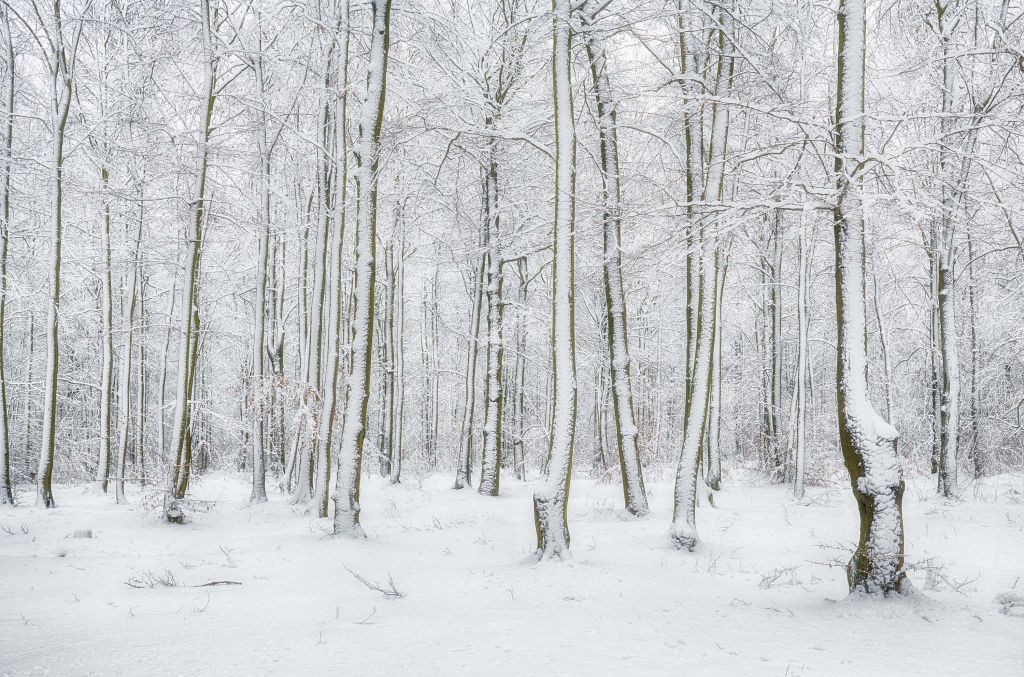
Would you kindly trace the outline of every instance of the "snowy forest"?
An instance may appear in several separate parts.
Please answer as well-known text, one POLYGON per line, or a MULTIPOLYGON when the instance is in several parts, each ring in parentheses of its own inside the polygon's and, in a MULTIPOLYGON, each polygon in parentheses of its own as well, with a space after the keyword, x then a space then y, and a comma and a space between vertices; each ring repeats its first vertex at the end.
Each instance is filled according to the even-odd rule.
POLYGON ((1024 675, 1024 9, 1021 0, 0 0, 0 674, 395 674, 1024 675))

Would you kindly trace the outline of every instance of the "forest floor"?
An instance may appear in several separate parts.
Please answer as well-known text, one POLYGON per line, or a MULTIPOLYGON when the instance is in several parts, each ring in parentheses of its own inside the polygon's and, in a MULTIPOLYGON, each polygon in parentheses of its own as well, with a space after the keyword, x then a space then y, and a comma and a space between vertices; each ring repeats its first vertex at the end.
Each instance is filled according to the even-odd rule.
POLYGON ((370 538, 361 542, 332 539, 329 520, 313 519, 275 494, 267 505, 247 506, 245 477, 219 474, 199 479, 192 493, 203 501, 184 527, 160 523, 156 497, 131 494, 132 506, 117 506, 85 487, 57 486, 58 509, 2 508, 0 517, 0 675, 388 675, 526 674, 829 675, 1024 675, 1024 608, 1001 606, 999 594, 1024 595, 1024 477, 998 477, 968 488, 962 501, 948 502, 933 497, 930 479, 911 482, 906 495, 907 550, 917 594, 896 601, 846 598, 845 572, 835 565, 856 535, 855 505, 847 489, 810 488, 807 501, 796 505, 784 487, 728 487, 697 515, 703 543, 695 554, 672 550, 667 538, 671 493, 669 482, 649 482, 653 513, 640 521, 625 514, 619 486, 574 479, 570 509, 572 561, 538 564, 534 559, 530 484, 504 481, 499 499, 450 490, 450 478, 438 476, 391 486, 376 478, 365 481, 363 520, 370 538), (360 582, 356 575, 387 588, 391 579, 399 596, 385 596, 360 582), (92 538, 72 537, 78 529, 92 529, 92 538))

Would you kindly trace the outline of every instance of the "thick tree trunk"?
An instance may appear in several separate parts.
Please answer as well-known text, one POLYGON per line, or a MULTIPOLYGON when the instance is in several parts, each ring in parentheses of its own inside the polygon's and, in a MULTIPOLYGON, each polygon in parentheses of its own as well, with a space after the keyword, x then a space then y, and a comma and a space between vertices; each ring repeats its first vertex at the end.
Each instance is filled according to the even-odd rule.
POLYGON ((904 484, 897 449, 898 432, 878 415, 870 403, 867 380, 864 225, 862 178, 857 174, 864 151, 864 92, 866 17, 864 0, 839 0, 838 79, 835 138, 836 142, 835 168, 838 200, 834 212, 837 342, 837 398, 840 442, 860 516, 860 537, 847 571, 850 591, 882 595, 907 591, 911 586, 905 575, 902 503, 904 484))

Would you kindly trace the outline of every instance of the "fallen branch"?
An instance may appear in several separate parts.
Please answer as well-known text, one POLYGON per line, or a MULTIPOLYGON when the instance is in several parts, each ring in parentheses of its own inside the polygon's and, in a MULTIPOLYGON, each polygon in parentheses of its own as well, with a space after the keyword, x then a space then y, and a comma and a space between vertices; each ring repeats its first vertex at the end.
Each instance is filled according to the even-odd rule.
POLYGON ((359 581, 369 589, 381 593, 386 597, 395 598, 404 598, 405 594, 396 589, 392 576, 388 574, 387 588, 383 586, 369 581, 345 565, 345 569, 359 581))

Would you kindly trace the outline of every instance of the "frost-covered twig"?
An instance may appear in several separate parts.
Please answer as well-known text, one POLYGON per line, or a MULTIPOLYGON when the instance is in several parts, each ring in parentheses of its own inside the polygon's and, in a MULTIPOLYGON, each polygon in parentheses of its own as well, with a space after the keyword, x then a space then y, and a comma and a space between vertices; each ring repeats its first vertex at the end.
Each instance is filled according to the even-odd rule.
POLYGON ((389 573, 388 576, 387 587, 369 581, 345 565, 346 570, 361 583, 371 590, 381 593, 386 597, 397 598, 402 598, 406 595, 397 589, 392 577, 389 573))

